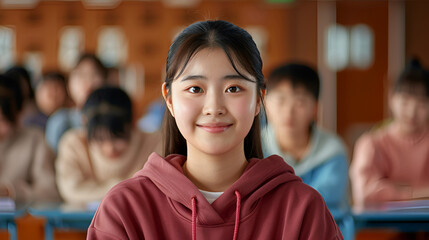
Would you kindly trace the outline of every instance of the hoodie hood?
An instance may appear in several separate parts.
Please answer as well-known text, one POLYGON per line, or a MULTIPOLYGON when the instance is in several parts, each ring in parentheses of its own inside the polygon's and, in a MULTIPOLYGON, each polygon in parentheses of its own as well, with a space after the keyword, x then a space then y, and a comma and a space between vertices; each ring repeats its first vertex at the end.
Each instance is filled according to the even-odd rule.
POLYGON ((217 200, 210 204, 208 202, 198 189, 183 173, 182 166, 186 160, 186 157, 181 155, 170 155, 164 158, 153 152, 143 169, 137 172, 135 176, 142 176, 148 178, 169 198, 171 203, 178 213, 191 221, 193 210, 196 206, 197 212, 196 217, 199 225, 214 225, 232 223, 237 219, 236 213, 237 207, 241 203, 239 218, 243 219, 252 212, 261 198, 275 188, 284 183, 294 181, 301 181, 301 179, 295 175, 293 169, 285 163, 281 157, 274 155, 264 159, 250 159, 248 164, 241 177, 222 194, 217 200))

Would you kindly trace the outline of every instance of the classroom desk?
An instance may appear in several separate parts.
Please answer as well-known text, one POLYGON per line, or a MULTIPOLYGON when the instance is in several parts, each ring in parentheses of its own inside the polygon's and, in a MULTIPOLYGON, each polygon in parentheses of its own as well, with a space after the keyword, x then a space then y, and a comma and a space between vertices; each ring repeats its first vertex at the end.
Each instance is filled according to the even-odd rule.
POLYGON ((404 232, 412 232, 429 231, 429 202, 425 200, 423 201, 395 202, 387 203, 382 205, 369 207, 362 209, 354 209, 353 214, 356 230, 374 228, 395 229, 404 232))
POLYGON ((0 229, 5 229, 8 231, 10 240, 17 240, 17 230, 15 220, 15 218, 19 217, 25 214, 25 212, 26 212, 24 207, 20 207, 13 211, 0 211, 0 229))
POLYGON ((73 230, 86 231, 90 224, 95 213, 95 209, 93 210, 88 210, 86 207, 74 205, 70 205, 59 203, 45 203, 41 204, 34 204, 29 207, 28 211, 31 215, 44 218, 46 219, 45 228, 45 240, 54 240, 54 229, 73 230))

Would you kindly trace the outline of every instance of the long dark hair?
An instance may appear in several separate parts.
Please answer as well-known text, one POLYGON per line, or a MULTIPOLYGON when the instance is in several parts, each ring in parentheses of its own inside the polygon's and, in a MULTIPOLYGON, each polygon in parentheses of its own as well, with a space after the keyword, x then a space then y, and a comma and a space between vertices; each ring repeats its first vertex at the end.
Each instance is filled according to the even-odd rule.
MULTIPOLYGON (((256 78, 256 84, 262 107, 263 104, 261 92, 265 88, 262 70, 262 61, 257 47, 250 34, 241 28, 229 22, 219 20, 217 21, 204 21, 195 23, 189 26, 179 34, 170 47, 167 58, 165 84, 168 92, 167 94, 171 94, 171 86, 174 79, 182 74, 192 56, 202 49, 213 47, 221 48, 226 54, 236 72, 242 77, 248 79, 237 70, 237 63, 249 73, 256 78)), ((186 141, 180 132, 173 116, 166 110, 164 117, 164 156, 171 154, 178 154, 187 155, 187 150, 186 141)), ((255 118, 252 126, 244 141, 244 149, 246 158, 263 158, 260 135, 260 113, 255 118)))

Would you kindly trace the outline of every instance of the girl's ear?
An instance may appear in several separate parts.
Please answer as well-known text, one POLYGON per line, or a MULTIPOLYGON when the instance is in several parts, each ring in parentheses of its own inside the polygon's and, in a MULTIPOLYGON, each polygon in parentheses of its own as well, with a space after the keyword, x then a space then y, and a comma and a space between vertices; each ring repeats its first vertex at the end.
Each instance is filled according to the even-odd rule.
POLYGON ((257 104, 255 114, 256 117, 259 114, 262 102, 265 99, 266 91, 265 89, 261 89, 261 97, 259 98, 257 98, 257 104))
POLYGON ((169 111, 174 118, 174 113, 172 105, 171 94, 168 94, 167 84, 164 82, 162 85, 162 94, 164 99, 166 103, 166 105, 169 110, 169 111))

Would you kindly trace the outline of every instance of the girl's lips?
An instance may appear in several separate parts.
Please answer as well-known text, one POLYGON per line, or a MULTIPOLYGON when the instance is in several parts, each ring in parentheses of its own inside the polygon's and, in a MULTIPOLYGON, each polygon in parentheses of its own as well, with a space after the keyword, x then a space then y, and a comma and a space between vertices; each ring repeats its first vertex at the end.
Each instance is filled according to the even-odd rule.
POLYGON ((232 124, 227 124, 221 123, 223 124, 217 123, 215 124, 197 124, 198 127, 201 128, 206 131, 210 133, 220 133, 226 131, 230 126, 231 128, 232 124))

